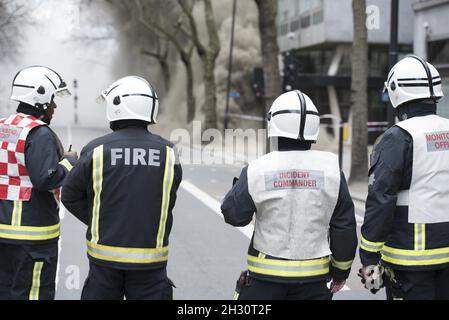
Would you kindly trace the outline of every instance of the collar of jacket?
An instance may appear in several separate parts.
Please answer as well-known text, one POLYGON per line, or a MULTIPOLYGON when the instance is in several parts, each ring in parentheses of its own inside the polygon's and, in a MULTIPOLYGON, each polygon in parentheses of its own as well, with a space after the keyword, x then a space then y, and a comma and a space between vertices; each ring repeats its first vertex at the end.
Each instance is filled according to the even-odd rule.
POLYGON ((149 123, 145 121, 139 120, 118 120, 120 121, 115 121, 110 123, 110 126, 111 130, 116 131, 124 129, 133 127, 134 128, 144 129, 144 130, 148 131, 148 127, 149 123))
POLYGON ((40 110, 35 107, 32 106, 24 103, 20 103, 16 111, 19 113, 21 113, 33 116, 38 119, 45 122, 45 123, 49 124, 49 121, 45 119, 45 115, 43 110, 40 110))
POLYGON ((278 138, 278 151, 306 151, 311 149, 312 144, 311 142, 295 140, 286 138, 279 137, 281 138, 278 138))
POLYGON ((437 107, 435 103, 416 102, 412 102, 412 103, 405 104, 399 107, 397 111, 397 114, 400 121, 403 121, 411 118, 424 116, 436 114, 437 112, 437 107))

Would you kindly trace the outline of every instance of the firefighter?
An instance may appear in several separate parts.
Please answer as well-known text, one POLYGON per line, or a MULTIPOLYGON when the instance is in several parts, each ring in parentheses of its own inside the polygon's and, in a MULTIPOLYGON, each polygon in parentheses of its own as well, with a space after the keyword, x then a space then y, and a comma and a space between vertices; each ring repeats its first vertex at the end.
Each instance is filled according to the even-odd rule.
POLYGON ((331 153, 311 150, 312 144, 316 142, 319 134, 320 119, 318 111, 309 97, 299 91, 292 91, 284 94, 275 100, 268 115, 268 135, 272 143, 277 141, 276 150, 252 162, 243 169, 239 179, 234 178, 234 184, 222 203, 221 210, 227 223, 237 227, 248 225, 252 220, 255 212, 255 229, 248 251, 248 271, 243 272, 237 284, 235 299, 246 300, 315 300, 331 300, 333 294, 342 289, 349 275, 357 245, 356 225, 354 207, 344 176, 339 167, 338 157, 331 153), (328 281, 332 279, 331 288, 326 287, 328 281))
POLYGON ((112 133, 91 142, 82 150, 79 161, 68 177, 62 191, 62 201, 67 209, 82 222, 88 226, 86 237, 90 269, 82 293, 82 300, 101 299, 110 300, 129 299, 172 299, 172 282, 167 278, 168 241, 172 225, 172 212, 176 199, 176 193, 182 179, 182 171, 172 143, 148 131, 148 125, 155 124, 159 107, 158 97, 152 86, 143 78, 132 76, 118 80, 102 93, 98 100, 107 103, 107 115, 112 133))
POLYGON ((61 143, 56 135, 49 127, 56 107, 55 98, 70 95, 67 85, 58 73, 46 67, 35 66, 22 69, 13 79, 11 100, 19 102, 17 113, 0 120, 0 299, 36 300, 40 299, 51 300, 55 295, 55 283, 58 255, 58 241, 60 233, 58 201, 59 189, 76 159, 76 153, 65 153, 61 143))
POLYGON ((363 267, 360 271, 360 275, 367 286, 374 293, 385 285, 388 299, 449 299, 449 128, 449 120, 437 116, 437 103, 443 97, 442 80, 436 68, 419 57, 411 55, 398 62, 391 70, 385 85, 400 122, 388 130, 374 149, 369 172, 369 185, 364 223, 362 229, 360 256, 363 267))

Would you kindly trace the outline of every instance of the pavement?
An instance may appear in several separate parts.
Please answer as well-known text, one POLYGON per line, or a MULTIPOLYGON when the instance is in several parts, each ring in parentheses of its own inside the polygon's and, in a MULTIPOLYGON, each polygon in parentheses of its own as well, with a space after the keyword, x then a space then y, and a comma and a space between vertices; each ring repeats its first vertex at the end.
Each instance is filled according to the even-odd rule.
MULTIPOLYGON (((241 271, 246 269, 246 254, 252 231, 252 224, 244 228, 234 228, 224 223, 219 207, 227 191, 231 188, 233 178, 240 175, 241 165, 228 166, 220 165, 183 165, 183 182, 179 190, 176 205, 173 213, 174 223, 170 238, 170 248, 168 268, 168 274, 175 284, 174 298, 180 300, 224 300, 231 299, 235 288, 236 281, 241 271)), ((60 214, 62 229, 56 298, 61 299, 75 300, 80 298, 82 287, 88 271, 88 261, 86 256, 85 241, 86 227, 62 207, 60 214)), ((350 277, 344 290, 334 296, 334 300, 378 300, 385 299, 384 291, 373 295, 363 288, 357 275, 360 264, 357 254, 350 277)), ((73 145, 73 150, 79 150, 91 140, 109 132, 109 129, 87 128, 74 128, 60 127, 55 129, 65 146, 73 145)), ((360 227, 363 221, 364 201, 366 194, 362 186, 351 186, 351 194, 355 200, 358 227, 357 231, 360 238, 360 227)))

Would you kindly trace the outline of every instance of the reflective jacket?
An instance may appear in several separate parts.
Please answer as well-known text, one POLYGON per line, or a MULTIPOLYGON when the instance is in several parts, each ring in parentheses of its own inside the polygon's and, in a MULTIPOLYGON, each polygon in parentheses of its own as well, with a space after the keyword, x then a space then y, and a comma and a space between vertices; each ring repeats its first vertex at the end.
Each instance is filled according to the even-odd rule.
MULTIPOLYGON (((337 181, 335 200, 330 206, 326 205, 328 199, 320 199, 316 196, 326 197, 333 195, 333 191, 329 192, 319 191, 320 187, 332 183, 325 174, 327 168, 319 168, 320 164, 315 163, 309 172, 305 174, 304 168, 296 163, 289 162, 290 167, 301 176, 307 176, 310 181, 296 180, 303 187, 289 188, 297 191, 301 189, 304 193, 298 192, 298 197, 304 195, 307 203, 301 203, 301 199, 296 199, 290 204, 283 203, 289 201, 289 194, 280 195, 277 191, 270 197, 273 179, 281 177, 272 170, 280 165, 265 163, 265 168, 256 173, 251 167, 251 174, 261 174, 260 181, 264 181, 267 185, 261 196, 270 205, 260 205, 260 195, 254 193, 252 181, 254 177, 248 177, 249 167, 244 168, 238 180, 226 196, 221 207, 226 222, 234 226, 244 226, 250 224, 255 213, 256 232, 251 241, 248 252, 248 266, 251 276, 264 280, 275 282, 296 283, 322 281, 327 279, 331 276, 337 279, 346 279, 349 275, 357 246, 356 225, 354 208, 343 173, 336 171, 337 181), (276 215, 269 218, 271 226, 265 224, 262 228, 258 227, 258 219, 271 215, 276 215), (255 242, 262 237, 257 232, 263 233, 262 238, 269 239, 279 242, 273 246, 264 241, 255 242), (272 249, 280 254, 267 254, 272 249), (322 232, 325 236, 325 247, 322 241, 322 232), (302 241, 311 244, 304 247, 302 241), (320 212, 320 210, 330 210, 330 212, 320 212), (325 235, 329 234, 329 243, 325 235), (261 246, 267 248, 257 250, 261 246), (294 258, 294 256, 305 258, 294 258), (311 210, 307 210, 308 205, 311 210)), ((291 159, 293 155, 297 155, 299 160, 302 154, 315 151, 283 150, 276 155, 278 159, 291 159)), ((273 184, 285 186, 286 184, 276 180, 273 184)), ((280 174, 285 177, 289 174, 280 174)))
POLYGON ((18 244, 35 244, 39 243, 57 241, 60 233, 59 218, 59 207, 53 191, 61 186, 72 165, 68 160, 63 158, 64 152, 57 136, 48 126, 42 125, 31 130, 26 139, 25 144, 25 164, 28 174, 33 186, 30 199, 29 201, 20 201, 0 200, 0 242, 4 242, 18 244))
MULTIPOLYGON (((413 223, 410 218, 408 204, 397 196, 410 189, 412 180, 414 147, 412 137, 407 131, 395 125, 385 133, 381 141, 375 146, 371 159, 370 178, 364 223, 362 227, 362 234, 360 250, 361 261, 363 265, 371 265, 376 264, 380 261, 384 264, 400 270, 411 270, 415 271, 444 268, 449 266, 449 223, 413 223)), ((435 107, 424 104, 411 104, 406 111, 407 118, 424 117, 435 113, 435 107)), ((429 174, 438 174, 438 172, 429 172, 429 174)))
POLYGON ((111 267, 125 269, 149 269, 165 267, 168 257, 168 240, 172 225, 172 212, 176 199, 176 193, 182 178, 182 170, 171 143, 156 135, 150 133, 146 128, 132 125, 90 142, 82 151, 79 161, 66 180, 62 192, 62 201, 67 209, 88 227, 86 235, 88 257, 93 262, 111 267))

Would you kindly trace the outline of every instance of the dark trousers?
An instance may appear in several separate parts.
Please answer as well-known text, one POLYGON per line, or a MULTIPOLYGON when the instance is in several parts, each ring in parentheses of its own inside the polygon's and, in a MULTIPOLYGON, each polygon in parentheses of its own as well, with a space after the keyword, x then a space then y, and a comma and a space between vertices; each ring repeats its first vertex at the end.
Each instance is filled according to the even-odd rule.
POLYGON ((0 243, 0 300, 53 300, 55 296, 55 283, 58 255, 58 244, 56 242, 48 244, 22 245, 0 243))
POLYGON ((167 277, 166 268, 151 270, 129 270, 115 269, 90 262, 90 266, 89 273, 84 285, 81 298, 83 300, 123 300, 124 297, 128 300, 172 300, 173 296, 173 284, 167 277))
POLYGON ((285 284, 259 280, 250 276, 247 284, 239 289, 240 292, 237 300, 332 300, 332 295, 330 291, 327 287, 327 282, 325 281, 306 283, 301 284, 297 283, 285 284))
POLYGON ((439 270, 421 271, 406 271, 394 270, 397 283, 398 281, 398 286, 394 287, 386 287, 387 299, 392 300, 396 299, 413 300, 449 300, 449 268, 439 270))

